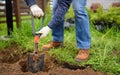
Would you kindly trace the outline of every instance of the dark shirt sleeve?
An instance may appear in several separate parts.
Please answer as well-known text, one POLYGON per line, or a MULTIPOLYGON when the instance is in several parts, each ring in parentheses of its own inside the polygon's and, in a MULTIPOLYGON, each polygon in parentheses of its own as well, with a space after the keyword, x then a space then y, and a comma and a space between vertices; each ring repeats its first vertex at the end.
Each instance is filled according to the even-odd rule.
POLYGON ((35 0, 25 0, 25 1, 29 7, 35 4, 36 4, 35 0))
POLYGON ((72 1, 73 0, 58 0, 58 5, 56 10, 51 20, 48 25, 48 27, 50 27, 52 29, 58 25, 61 25, 58 23, 61 23, 64 19, 64 17, 66 13, 69 8, 72 1))

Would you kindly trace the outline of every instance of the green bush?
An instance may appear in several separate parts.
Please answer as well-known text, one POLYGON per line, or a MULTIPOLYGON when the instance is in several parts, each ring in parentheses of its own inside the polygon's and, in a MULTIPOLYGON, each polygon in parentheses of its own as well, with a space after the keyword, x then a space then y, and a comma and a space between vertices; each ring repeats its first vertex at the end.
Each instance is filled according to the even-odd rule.
POLYGON ((97 25, 100 25, 104 27, 103 30, 105 32, 107 32, 111 27, 116 26, 116 30, 119 30, 120 28, 120 7, 111 7, 105 12, 104 13, 102 7, 100 7, 96 13, 93 13, 89 8, 88 10, 90 18, 91 23, 96 24, 97 21, 97 25))

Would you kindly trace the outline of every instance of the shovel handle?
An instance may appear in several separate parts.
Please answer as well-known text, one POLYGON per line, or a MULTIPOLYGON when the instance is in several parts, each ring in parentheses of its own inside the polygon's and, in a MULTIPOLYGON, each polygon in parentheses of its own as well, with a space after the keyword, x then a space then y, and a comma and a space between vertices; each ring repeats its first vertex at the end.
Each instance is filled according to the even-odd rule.
POLYGON ((37 54, 38 52, 38 43, 34 43, 34 52, 32 53, 37 54))
POLYGON ((40 35, 42 34, 35 34, 34 41, 34 53, 37 54, 38 52, 38 43, 40 39, 40 35))

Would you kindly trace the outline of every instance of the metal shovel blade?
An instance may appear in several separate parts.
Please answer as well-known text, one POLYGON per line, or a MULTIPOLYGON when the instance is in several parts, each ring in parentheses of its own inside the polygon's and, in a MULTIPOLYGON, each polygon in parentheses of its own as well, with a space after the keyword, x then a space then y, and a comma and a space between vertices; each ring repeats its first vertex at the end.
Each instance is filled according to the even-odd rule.
POLYGON ((33 72, 31 73, 35 73, 39 71, 43 71, 42 70, 44 66, 44 54, 40 54, 36 53, 38 54, 32 53, 31 52, 28 56, 28 71, 33 72))

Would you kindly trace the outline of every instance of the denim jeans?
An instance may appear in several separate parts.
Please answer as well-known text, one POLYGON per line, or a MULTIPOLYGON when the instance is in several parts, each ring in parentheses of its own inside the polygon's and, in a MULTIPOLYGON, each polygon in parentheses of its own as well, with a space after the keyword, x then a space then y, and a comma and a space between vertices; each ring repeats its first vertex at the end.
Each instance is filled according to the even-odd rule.
POLYGON ((61 24, 61 23, 64 19, 64 17, 69 8, 72 1, 73 0, 58 0, 57 4, 57 8, 55 10, 54 15, 53 15, 51 20, 48 24, 48 28, 49 26, 51 29, 55 29, 53 28, 55 27, 61 24))
MULTIPOLYGON (((75 18, 76 32, 76 36, 77 48, 80 49, 89 49, 90 48, 91 40, 90 33, 89 20, 87 12, 85 7, 86 5, 86 1, 88 0, 73 0, 72 2, 72 6, 75 14, 75 18)), ((63 42, 64 40, 64 21, 61 21, 61 23, 58 23, 61 25, 58 25, 55 27, 54 28, 52 31, 53 40, 52 38, 52 40, 56 42, 63 42)), ((54 17, 54 13, 57 8, 57 1, 59 0, 53 0, 53 15, 54 17)))

